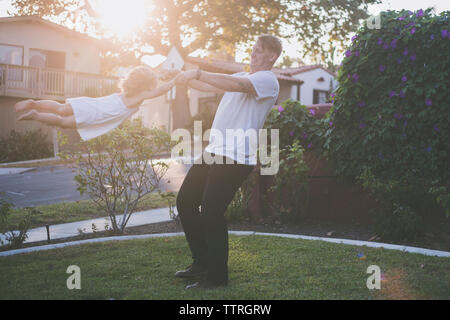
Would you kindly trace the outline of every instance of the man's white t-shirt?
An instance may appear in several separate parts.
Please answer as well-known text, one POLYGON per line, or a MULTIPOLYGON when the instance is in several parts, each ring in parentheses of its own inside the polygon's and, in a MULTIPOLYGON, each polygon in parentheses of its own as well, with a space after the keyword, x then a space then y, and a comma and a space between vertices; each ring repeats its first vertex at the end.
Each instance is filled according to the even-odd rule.
POLYGON ((267 70, 256 72, 252 74, 244 72, 234 74, 234 76, 245 77, 249 79, 255 88, 256 95, 248 93, 236 92, 226 92, 223 97, 218 107, 212 126, 208 145, 205 151, 230 158, 241 164, 256 165, 257 161, 257 152, 259 141, 259 131, 263 126, 266 118, 272 108, 276 102, 279 92, 279 84, 275 75, 272 71, 267 70))

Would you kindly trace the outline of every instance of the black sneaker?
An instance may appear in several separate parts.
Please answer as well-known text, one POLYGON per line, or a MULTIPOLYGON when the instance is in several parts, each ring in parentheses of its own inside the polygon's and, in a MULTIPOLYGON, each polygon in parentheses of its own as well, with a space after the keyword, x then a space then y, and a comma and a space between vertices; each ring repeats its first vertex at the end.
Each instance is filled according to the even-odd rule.
POLYGON ((179 271, 178 270, 175 274, 175 277, 184 278, 194 278, 201 277, 205 275, 206 275, 206 268, 197 264, 194 263, 185 270, 179 271))

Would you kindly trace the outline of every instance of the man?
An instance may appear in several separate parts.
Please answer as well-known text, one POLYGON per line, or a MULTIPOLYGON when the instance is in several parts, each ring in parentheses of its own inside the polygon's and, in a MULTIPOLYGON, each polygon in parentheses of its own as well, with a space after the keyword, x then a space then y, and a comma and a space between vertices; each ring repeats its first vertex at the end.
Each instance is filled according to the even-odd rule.
POLYGON ((211 287, 224 286, 228 284, 228 231, 224 214, 235 193, 256 165, 257 145, 250 143, 243 137, 238 135, 236 144, 234 137, 227 139, 227 129, 255 130, 257 133, 262 127, 268 114, 277 100, 279 89, 278 81, 271 70, 282 51, 281 41, 276 37, 269 35, 261 35, 252 49, 250 68, 250 72, 243 72, 231 75, 205 72, 200 70, 189 70, 178 75, 175 82, 184 83, 197 90, 224 94, 216 113, 211 130, 221 133, 223 138, 219 139, 211 133, 209 143, 203 156, 216 159, 215 163, 209 164, 204 161, 200 164, 195 162, 185 177, 177 197, 177 209, 193 258, 193 264, 186 270, 176 272, 175 277, 194 279, 201 278, 185 288, 211 287))

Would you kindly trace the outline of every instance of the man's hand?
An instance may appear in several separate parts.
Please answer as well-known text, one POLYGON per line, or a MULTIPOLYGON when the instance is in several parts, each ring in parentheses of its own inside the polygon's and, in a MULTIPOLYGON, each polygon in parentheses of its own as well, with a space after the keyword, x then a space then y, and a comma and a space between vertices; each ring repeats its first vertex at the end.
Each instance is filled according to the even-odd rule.
POLYGON ((181 71, 174 69, 163 69, 159 74, 159 79, 163 81, 169 81, 171 80, 181 73, 181 71))
POLYGON ((196 78, 197 74, 197 70, 188 70, 177 75, 177 76, 175 79, 175 83, 184 85, 187 84, 188 81, 196 78))

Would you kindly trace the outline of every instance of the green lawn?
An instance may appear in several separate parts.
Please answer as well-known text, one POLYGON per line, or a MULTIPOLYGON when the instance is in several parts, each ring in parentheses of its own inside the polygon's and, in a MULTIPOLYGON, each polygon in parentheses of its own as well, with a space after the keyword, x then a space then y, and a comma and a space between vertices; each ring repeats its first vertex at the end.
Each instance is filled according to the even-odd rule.
MULTIPOLYGON (((106 217, 108 215, 103 211, 98 209, 98 208, 92 200, 81 200, 83 201, 69 202, 64 202, 48 205, 37 206, 33 207, 41 213, 33 215, 31 228, 39 227, 48 224, 50 225, 73 222, 83 220, 106 217)), ((168 207, 168 202, 156 193, 145 195, 138 204, 137 211, 141 211, 155 208, 168 207)), ((26 212, 24 208, 13 208, 9 217, 11 225, 16 225, 26 212)))
POLYGON ((0 258, 0 299, 216 299, 446 299, 450 299, 450 259, 440 258, 389 250, 341 245, 322 242, 262 236, 230 236, 230 283, 228 287, 214 290, 185 291, 186 281, 173 276, 175 271, 188 265, 191 261, 184 236, 153 239, 118 241, 83 245, 0 258), (366 271, 369 265, 378 265, 384 275, 380 290, 367 290, 366 282, 369 275, 366 271), (69 265, 78 265, 81 270, 81 290, 69 290, 66 286, 67 277, 66 270, 69 265), (362 260, 356 255, 362 251, 367 258, 362 260))

